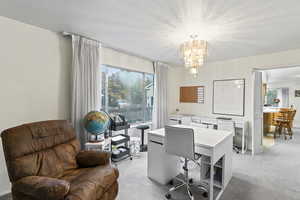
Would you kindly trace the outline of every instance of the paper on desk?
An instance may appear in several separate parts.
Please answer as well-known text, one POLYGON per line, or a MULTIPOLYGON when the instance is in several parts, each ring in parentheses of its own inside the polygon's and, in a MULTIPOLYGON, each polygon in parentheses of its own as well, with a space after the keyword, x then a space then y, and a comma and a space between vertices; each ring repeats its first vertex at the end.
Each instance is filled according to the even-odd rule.
POLYGON ((120 136, 116 136, 112 138, 112 141, 115 141, 113 142, 121 140, 126 139, 126 137, 119 135, 120 136))

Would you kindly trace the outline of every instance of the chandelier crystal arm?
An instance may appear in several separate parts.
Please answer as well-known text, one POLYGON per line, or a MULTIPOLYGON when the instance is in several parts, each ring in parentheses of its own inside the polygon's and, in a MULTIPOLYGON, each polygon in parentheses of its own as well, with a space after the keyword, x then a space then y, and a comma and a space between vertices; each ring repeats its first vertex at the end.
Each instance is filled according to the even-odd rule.
POLYGON ((198 72, 198 68, 201 66, 203 66, 205 59, 207 55, 207 41, 203 40, 197 40, 197 35, 190 35, 191 39, 190 40, 183 43, 180 47, 181 54, 183 58, 185 67, 189 69, 190 73, 195 74, 199 73, 198 72))

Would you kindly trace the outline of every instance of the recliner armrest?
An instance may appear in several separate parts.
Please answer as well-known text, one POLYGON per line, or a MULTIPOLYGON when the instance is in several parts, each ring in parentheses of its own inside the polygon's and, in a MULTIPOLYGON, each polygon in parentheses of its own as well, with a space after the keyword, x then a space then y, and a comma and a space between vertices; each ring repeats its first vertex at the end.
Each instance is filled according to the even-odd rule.
POLYGON ((76 157, 78 165, 81 167, 92 167, 100 165, 105 165, 110 163, 110 158, 111 154, 107 152, 91 151, 86 150, 84 151, 80 151, 76 157))
POLYGON ((15 192, 34 197, 36 199, 58 200, 64 199, 64 198, 69 192, 70 187, 70 183, 64 180, 53 178, 38 176, 29 176, 20 179, 12 184, 12 188, 13 192, 15 192))

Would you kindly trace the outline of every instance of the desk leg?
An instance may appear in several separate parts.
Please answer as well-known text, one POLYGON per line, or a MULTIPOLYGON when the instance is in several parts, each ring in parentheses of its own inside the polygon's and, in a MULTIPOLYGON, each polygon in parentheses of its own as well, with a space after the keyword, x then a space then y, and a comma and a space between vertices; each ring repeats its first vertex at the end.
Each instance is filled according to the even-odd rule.
POLYGON ((246 153, 245 152, 245 128, 243 128, 242 135, 242 154, 246 153))
POLYGON ((244 122, 242 133, 242 154, 243 154, 248 150, 246 149, 248 145, 247 141, 248 143, 248 136, 249 132, 248 127, 248 123, 246 122, 244 122), (246 136, 246 132, 247 134, 247 139, 246 136))
POLYGON ((212 161, 213 161, 211 157, 210 173, 210 178, 209 193, 209 200, 213 200, 214 196, 213 194, 215 193, 213 193, 214 185, 214 166, 212 161))

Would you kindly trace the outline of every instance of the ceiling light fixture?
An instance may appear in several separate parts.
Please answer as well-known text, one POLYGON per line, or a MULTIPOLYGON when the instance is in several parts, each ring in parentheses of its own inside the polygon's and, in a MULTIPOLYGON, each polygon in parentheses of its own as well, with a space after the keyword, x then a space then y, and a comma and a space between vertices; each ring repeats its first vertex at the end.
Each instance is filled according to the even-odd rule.
POLYGON ((192 74, 197 75, 200 66, 203 66, 205 58, 207 55, 207 41, 203 40, 199 40, 197 39, 197 35, 191 35, 190 37, 191 39, 190 40, 185 42, 180 46, 180 50, 183 57, 185 66, 189 71, 192 74))

